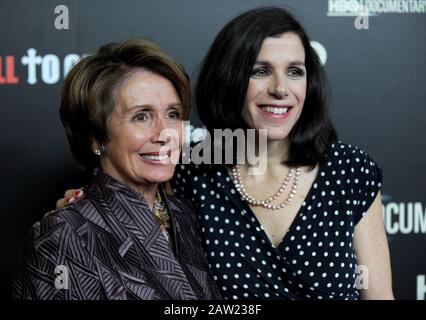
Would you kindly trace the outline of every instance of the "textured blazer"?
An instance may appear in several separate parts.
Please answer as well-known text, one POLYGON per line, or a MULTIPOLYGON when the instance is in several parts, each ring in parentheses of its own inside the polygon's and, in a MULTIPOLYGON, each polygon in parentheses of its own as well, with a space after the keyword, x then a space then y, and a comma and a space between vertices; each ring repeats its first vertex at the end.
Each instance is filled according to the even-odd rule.
POLYGON ((222 299, 209 271, 208 264, 201 243, 197 218, 190 203, 185 200, 172 196, 165 197, 171 221, 169 242, 164 236, 143 197, 137 192, 100 171, 85 192, 85 197, 48 216, 35 224, 25 242, 18 264, 16 276, 13 282, 13 299, 97 300, 158 299, 222 299))

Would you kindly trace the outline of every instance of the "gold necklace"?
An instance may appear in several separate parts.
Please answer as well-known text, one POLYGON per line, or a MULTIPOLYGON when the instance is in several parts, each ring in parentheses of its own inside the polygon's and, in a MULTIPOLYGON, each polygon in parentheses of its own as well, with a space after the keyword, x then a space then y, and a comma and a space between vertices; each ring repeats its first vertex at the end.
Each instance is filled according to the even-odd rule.
POLYGON ((161 197, 160 193, 157 190, 156 197, 154 203, 152 212, 156 220, 160 225, 160 226, 164 226, 165 228, 169 228, 170 226, 170 218, 167 212, 165 204, 161 197))

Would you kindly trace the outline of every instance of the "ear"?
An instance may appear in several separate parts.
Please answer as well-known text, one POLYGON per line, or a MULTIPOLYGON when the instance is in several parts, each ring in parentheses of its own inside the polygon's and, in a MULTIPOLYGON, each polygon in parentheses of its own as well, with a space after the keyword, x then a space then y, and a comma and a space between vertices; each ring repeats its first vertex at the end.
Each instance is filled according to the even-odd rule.
POLYGON ((102 144, 98 143, 98 141, 94 138, 92 138, 91 141, 91 148, 93 153, 97 154, 96 151, 97 150, 103 151, 102 150, 102 144))
POLYGON ((91 148, 93 153, 96 149, 98 149, 100 144, 99 144, 95 138, 92 138, 91 141, 91 148))

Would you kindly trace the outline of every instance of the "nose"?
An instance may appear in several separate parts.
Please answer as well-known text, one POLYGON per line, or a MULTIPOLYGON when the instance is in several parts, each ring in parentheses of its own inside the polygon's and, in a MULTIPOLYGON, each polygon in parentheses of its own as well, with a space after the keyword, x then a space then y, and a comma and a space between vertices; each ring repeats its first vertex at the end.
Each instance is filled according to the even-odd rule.
POLYGON ((170 137, 166 134, 165 133, 168 128, 167 125, 166 121, 167 120, 162 117, 158 117, 153 126, 152 131, 151 142, 157 144, 164 145, 170 141, 170 137))
POLYGON ((289 95, 288 90, 285 79, 281 76, 279 75, 275 75, 272 79, 270 84, 268 88, 268 94, 269 94, 276 98, 281 99, 289 95))

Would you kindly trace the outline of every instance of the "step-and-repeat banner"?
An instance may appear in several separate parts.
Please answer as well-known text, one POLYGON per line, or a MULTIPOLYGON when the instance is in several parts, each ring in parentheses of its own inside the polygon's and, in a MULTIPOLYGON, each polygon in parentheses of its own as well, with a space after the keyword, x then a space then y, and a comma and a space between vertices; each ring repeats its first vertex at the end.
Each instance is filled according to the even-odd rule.
MULTIPOLYGON (((426 103, 426 0, 297 0, 279 1, 245 0, 163 0, 159 1, 139 0, 104 1, 0 0, 0 44, 1 176, 1 243, 1 287, 3 297, 10 298, 10 281, 15 265, 18 249, 30 225, 52 208, 66 189, 83 186, 82 175, 73 160, 59 117, 60 92, 63 80, 70 68, 85 54, 91 53, 102 44, 140 36, 150 38, 184 66, 189 74, 195 76, 197 69, 213 39, 226 22, 246 10, 265 5, 281 6, 293 12, 306 28, 326 68, 333 91, 331 113, 341 140, 366 150, 384 171, 383 198, 383 216, 390 246, 395 298, 404 299, 426 299, 426 103)), ((191 119, 191 136, 196 140, 202 125, 193 113, 191 119)))

